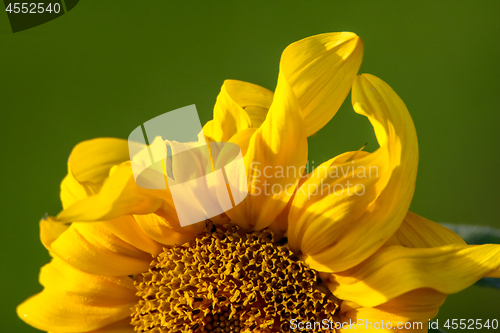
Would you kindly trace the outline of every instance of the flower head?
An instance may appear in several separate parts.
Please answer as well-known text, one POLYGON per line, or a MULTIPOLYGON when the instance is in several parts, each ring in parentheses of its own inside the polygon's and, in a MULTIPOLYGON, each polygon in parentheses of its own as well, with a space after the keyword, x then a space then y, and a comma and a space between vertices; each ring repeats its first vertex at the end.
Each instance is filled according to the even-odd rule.
MULTIPOLYGON (((343 324, 361 319, 386 324, 386 330, 401 330, 400 323, 421 323, 406 330, 427 331, 426 321, 435 316, 446 295, 460 291, 484 276, 500 277, 500 245, 470 246, 448 229, 408 211, 414 190, 418 160, 418 150, 415 128, 405 104, 385 82, 369 74, 357 75, 361 63, 363 47, 360 39, 353 33, 330 33, 307 38, 292 44, 283 52, 276 92, 242 81, 225 81, 214 108, 214 118, 203 127, 203 135, 210 141, 237 143, 242 150, 249 194, 241 203, 221 215, 187 227, 180 226, 169 189, 147 190, 135 184, 126 140, 104 138, 82 142, 73 149, 68 165, 68 173, 61 185, 62 213, 40 221, 41 239, 53 260, 41 269, 40 280, 45 289, 18 306, 18 315, 33 327, 53 332, 285 332, 296 328, 346 332, 361 329, 343 324), (306 175, 307 137, 319 131, 335 114, 350 91, 355 112, 369 118, 380 146, 375 152, 353 151, 334 157, 306 175)), ((177 172, 178 161, 172 160, 172 172, 177 172)))

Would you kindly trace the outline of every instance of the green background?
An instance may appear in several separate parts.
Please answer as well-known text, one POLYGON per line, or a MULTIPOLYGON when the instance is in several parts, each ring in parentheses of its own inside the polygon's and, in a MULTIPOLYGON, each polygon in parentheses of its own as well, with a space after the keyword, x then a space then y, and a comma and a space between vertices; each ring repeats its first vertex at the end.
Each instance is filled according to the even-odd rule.
MULTIPOLYGON (((500 116, 498 104, 500 68, 500 38, 500 1, 229 1, 107 1, 82 1, 68 14, 35 28, 12 34, 5 12, 0 14, 0 85, 2 195, 1 200, 1 332, 36 332, 15 316, 15 306, 41 289, 37 279, 39 268, 50 259, 39 241, 38 221, 46 212, 54 216, 61 208, 58 196, 60 182, 65 175, 67 158, 73 146, 83 140, 102 136, 126 138, 136 126, 162 113, 190 104, 196 104, 203 123, 210 119, 213 104, 224 79, 240 79, 274 89, 277 77, 280 54, 287 45, 304 37, 329 31, 354 31, 364 40, 365 54, 361 71, 379 76, 391 85, 407 104, 416 125, 420 147, 420 162, 416 190, 411 210, 435 221, 499 226, 500 161, 498 131, 500 116)), ((341 152, 358 149, 368 141, 368 151, 377 147, 371 126, 365 118, 354 113, 348 100, 332 121, 310 141, 310 159, 316 165, 341 152)), ((448 298, 438 318, 499 319, 500 291, 474 287, 448 298)))

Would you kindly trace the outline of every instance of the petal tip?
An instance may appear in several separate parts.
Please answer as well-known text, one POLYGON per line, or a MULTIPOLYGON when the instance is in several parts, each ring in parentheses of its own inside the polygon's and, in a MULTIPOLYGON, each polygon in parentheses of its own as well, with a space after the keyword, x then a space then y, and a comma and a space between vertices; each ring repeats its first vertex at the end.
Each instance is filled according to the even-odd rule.
POLYGON ((364 51, 364 47, 362 39, 356 34, 352 32, 343 32, 339 33, 332 33, 331 48, 339 46, 340 48, 338 52, 341 57, 345 60, 350 57, 355 56, 362 57, 364 51))

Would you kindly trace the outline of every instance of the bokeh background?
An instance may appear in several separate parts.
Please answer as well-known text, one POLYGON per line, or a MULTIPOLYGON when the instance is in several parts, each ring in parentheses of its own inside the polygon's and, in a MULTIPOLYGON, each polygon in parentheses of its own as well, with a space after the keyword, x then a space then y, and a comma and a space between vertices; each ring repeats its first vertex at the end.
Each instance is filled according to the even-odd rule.
MULTIPOLYGON (((60 182, 66 173, 66 162, 72 147, 80 141, 97 137, 126 137, 136 126, 162 113, 195 103, 203 123, 211 119, 212 106, 224 79, 241 79, 275 89, 280 54, 287 45, 304 37, 329 31, 354 31, 364 40, 365 54, 361 71, 375 74, 388 82, 405 101, 413 117, 419 138, 420 160, 416 190, 411 210, 434 221, 499 226, 500 172, 499 136, 500 114, 498 105, 500 68, 500 5, 499 1, 254 1, 94 1, 80 1, 71 12, 41 26, 13 34, 5 12, 0 13, 0 41, 1 187, 0 311, 2 332, 37 332, 16 317, 15 306, 42 289, 37 280, 39 268, 50 260, 39 240, 38 221, 44 214, 55 215, 61 208, 58 196, 60 182)), ((349 98, 334 119, 310 140, 310 161, 316 165, 341 152, 358 149, 366 143, 370 152, 378 146, 367 118, 353 113, 349 98)), ((440 311, 439 319, 499 319, 500 290, 473 287, 450 297, 440 311)))

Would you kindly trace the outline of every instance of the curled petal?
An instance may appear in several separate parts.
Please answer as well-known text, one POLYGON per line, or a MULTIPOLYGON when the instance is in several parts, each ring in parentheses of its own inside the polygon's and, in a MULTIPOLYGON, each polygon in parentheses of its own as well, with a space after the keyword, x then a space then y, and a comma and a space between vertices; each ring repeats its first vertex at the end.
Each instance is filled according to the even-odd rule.
MULTIPOLYGON (((61 196, 64 210, 58 214, 57 219, 65 222, 110 220, 121 216, 135 214, 148 214, 163 208, 167 217, 175 220, 177 216, 173 207, 172 197, 168 188, 152 190, 137 186, 134 176, 131 161, 128 161, 129 157, 128 143, 126 140, 96 139, 87 141, 74 148, 69 166, 69 171, 61 186, 61 196), (113 157, 113 148, 118 151, 116 158, 109 157, 106 161, 104 149, 109 149, 113 157), (113 164, 121 159, 126 161, 118 165, 113 164), (99 144, 103 146, 98 148, 99 144)), ((146 146, 138 143, 130 142, 131 150, 147 153, 146 146)), ((166 150, 166 144, 160 140, 155 140, 156 144, 166 150)), ((155 170, 147 169, 145 175, 156 174, 155 170)), ((161 173, 161 178, 167 183, 166 177, 161 173)))
POLYGON ((252 128, 258 128, 263 123, 273 98, 273 93, 270 91, 257 85, 241 81, 233 80, 226 80, 223 85, 217 99, 214 109, 214 120, 204 125, 204 133, 208 136, 211 141, 220 142, 227 142, 235 134, 245 129, 252 128))
POLYGON ((363 53, 363 46, 361 40, 356 34, 347 32, 327 33, 309 37, 296 42, 288 46, 283 52, 280 63, 280 73, 287 81, 301 108, 301 113, 305 121, 306 131, 307 136, 314 134, 330 121, 340 107, 350 91, 352 82, 358 71, 361 64, 363 53))
POLYGON ((69 228, 69 224, 63 223, 58 222, 53 220, 53 218, 49 217, 46 219, 41 220, 39 224, 40 232, 40 238, 43 245, 50 251, 51 245, 54 241, 58 239, 60 235, 64 232, 69 228))
POLYGON ((88 182, 84 185, 76 180, 76 179, 72 173, 68 162, 68 173, 65 177, 61 183, 60 188, 60 198, 64 209, 81 200, 86 198, 91 195, 95 194, 94 191, 98 191, 99 186, 93 183, 88 182))
POLYGON ((353 86, 352 99, 355 112, 367 117, 373 125, 380 148, 373 153, 351 152, 343 154, 319 166, 300 187, 293 201, 289 218, 289 241, 292 249, 303 253, 304 259, 312 268, 326 272, 336 272, 345 270, 358 264, 379 249, 399 227, 408 209, 413 195, 418 161, 418 151, 416 133, 411 117, 402 100, 386 83, 374 76, 363 74, 355 79, 353 86))
MULTIPOLYGON (((215 193, 217 189, 214 179, 220 174, 211 174, 212 170, 209 153, 203 137, 203 142, 180 143, 173 141, 165 141, 161 137, 157 137, 150 146, 143 145, 133 159, 113 168, 97 194, 86 197, 69 205, 57 216, 57 220, 67 222, 76 221, 85 222, 115 219, 127 215, 140 215, 154 213, 169 221, 171 225, 180 228, 181 225, 197 223, 224 211, 215 207, 220 204, 215 193), (146 163, 150 153, 156 156, 157 164, 146 163), (167 149, 171 149, 173 155, 167 157, 167 149), (174 205, 173 192, 176 200, 174 205)), ((171 240, 165 239, 164 244, 169 244, 171 240)), ((203 222, 197 229, 204 229, 203 222)))
POLYGON ((68 173, 61 184, 61 191, 60 196, 64 209, 76 202, 98 193, 105 179, 107 178, 112 167, 128 160, 129 158, 128 142, 126 140, 113 138, 98 138, 96 139, 84 141, 75 146, 71 153, 68 163, 68 173))
POLYGON ((274 93, 267 89, 254 84, 236 80, 226 80, 224 84, 226 87, 227 92, 232 98, 248 115, 251 121, 252 128, 259 128, 264 121, 266 117, 273 100, 274 93))
POLYGON ((146 214, 155 212, 160 209, 166 216, 172 220, 177 220, 177 216, 173 207, 173 201, 167 186, 166 190, 156 189, 145 189, 138 186, 134 179, 130 162, 126 162, 113 169, 110 176, 103 185, 98 194, 83 199, 74 203, 58 214, 57 219, 61 221, 69 222, 76 221, 89 221, 110 220, 121 216, 135 214, 146 214))
POLYGON ((130 308, 138 301, 132 279, 128 277, 116 277, 102 276, 85 273, 76 269, 58 258, 54 258, 52 262, 43 267, 40 274, 40 282, 45 287, 42 292, 30 298, 17 307, 17 312, 20 318, 29 324, 39 329, 46 331, 77 332, 89 331, 101 328, 127 318, 131 313, 130 308))
POLYGON ((109 171, 113 166, 120 164, 125 161, 129 160, 129 149, 127 140, 114 138, 99 138, 96 139, 84 141, 75 146, 71 153, 69 162, 71 171, 77 181, 81 183, 90 182, 100 184, 108 177, 109 171))
POLYGON ((268 226, 284 208, 292 195, 301 175, 298 171, 305 165, 307 157, 307 140, 304 130, 304 123, 296 100, 285 79, 280 75, 274 99, 266 119, 258 130, 247 129, 230 141, 238 144, 241 148, 245 164, 248 188, 248 195, 240 204, 225 213, 235 222, 246 228, 262 229, 268 226), (295 172, 289 173, 284 172, 282 177, 275 177, 276 173, 288 167, 294 168, 295 172))
POLYGON ((65 209, 57 216, 57 220, 69 222, 76 221, 93 221, 110 220, 105 222, 98 222, 109 234, 113 234, 128 243, 148 253, 155 254, 162 251, 160 244, 169 245, 182 244, 192 238, 198 233, 204 230, 204 223, 199 223, 181 228, 169 189, 146 189, 139 187, 134 179, 129 161, 115 168, 115 170, 106 181, 98 194, 82 198, 65 209), (134 220, 131 214, 145 214, 136 216, 134 220))

